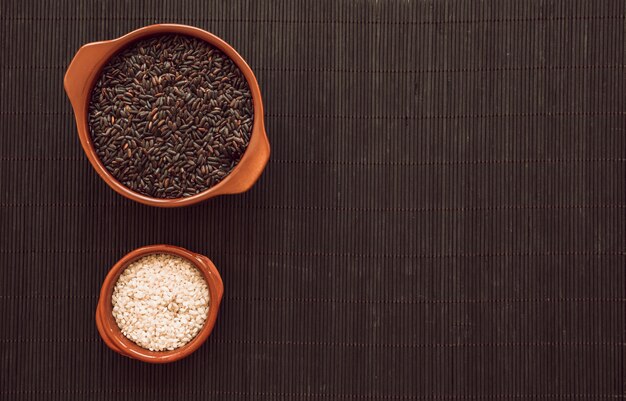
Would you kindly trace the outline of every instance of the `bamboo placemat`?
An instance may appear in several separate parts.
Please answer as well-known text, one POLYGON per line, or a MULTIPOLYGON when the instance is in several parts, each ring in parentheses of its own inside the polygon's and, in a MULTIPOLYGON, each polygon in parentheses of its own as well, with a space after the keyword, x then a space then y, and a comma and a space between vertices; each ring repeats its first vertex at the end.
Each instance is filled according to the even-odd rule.
POLYGON ((119 1, 103 2, 14 0, 1 3, 0 198, 0 398, 4 400, 209 400, 596 400, 626 397, 626 102, 626 4, 622 1, 335 1, 119 1), (95 174, 82 152, 62 83, 66 66, 82 43, 115 38, 133 29, 156 22, 186 23, 211 31, 232 44, 251 65, 261 85, 273 154, 261 181, 246 195, 217 198, 190 209, 162 210, 136 205, 113 193, 95 174), (214 334, 196 354, 170 366, 148 366, 119 356, 105 347, 95 330, 94 313, 100 284, 112 264, 131 249, 153 243, 172 243, 209 256, 220 269, 227 289, 214 334))

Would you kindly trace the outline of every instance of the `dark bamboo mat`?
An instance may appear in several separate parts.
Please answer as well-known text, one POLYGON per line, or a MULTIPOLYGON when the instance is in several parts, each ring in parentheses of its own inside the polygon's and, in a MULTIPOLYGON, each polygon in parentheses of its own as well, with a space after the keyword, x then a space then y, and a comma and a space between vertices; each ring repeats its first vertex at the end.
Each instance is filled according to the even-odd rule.
POLYGON ((567 1, 269 1, 3 1, 1 6, 0 108, 0 398, 4 400, 594 400, 626 398, 626 2, 609 0, 567 1), (116 195, 98 178, 82 153, 62 81, 67 65, 81 44, 115 37, 154 22, 187 23, 216 33, 237 48, 258 75, 266 106, 266 124, 274 152, 262 179, 246 195, 217 198, 192 208, 165 210, 139 206, 116 195), (156 243, 176 244, 210 256, 222 273, 227 292, 214 334, 196 354, 167 367, 145 365, 113 354, 98 338, 93 317, 100 285, 111 264, 134 247, 156 243))

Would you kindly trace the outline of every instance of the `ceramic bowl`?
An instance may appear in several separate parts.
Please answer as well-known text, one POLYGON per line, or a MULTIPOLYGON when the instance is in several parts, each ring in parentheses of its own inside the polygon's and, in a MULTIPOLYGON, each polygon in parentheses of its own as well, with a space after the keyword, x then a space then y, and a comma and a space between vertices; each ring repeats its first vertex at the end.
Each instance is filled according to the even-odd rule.
POLYGON ((91 164, 103 180, 118 193, 130 199, 147 205, 163 207, 175 207, 191 205, 215 196, 245 192, 258 180, 269 159, 270 148, 264 125, 262 100, 259 85, 250 67, 236 51, 223 40, 208 32, 195 27, 173 24, 158 24, 141 28, 116 39, 86 44, 79 49, 68 68, 64 80, 64 86, 74 111, 80 142, 91 164), (209 43, 231 58, 244 75, 251 89, 254 116, 253 129, 248 147, 236 167, 221 181, 213 187, 192 196, 173 199, 153 198, 129 189, 111 175, 96 154, 91 137, 88 122, 88 109, 92 90, 103 68, 114 55, 133 42, 146 37, 166 33, 180 34, 196 37, 209 43))
POLYGON ((205 256, 191 252, 183 248, 167 245, 154 245, 136 249, 125 256, 114 265, 107 275, 103 283, 96 312, 96 325, 101 337, 108 347, 122 355, 150 363, 167 363, 179 360, 189 355, 198 349, 208 338, 215 324, 224 290, 221 278, 214 264, 205 256), (150 254, 171 254, 184 258, 196 266, 203 275, 208 285, 209 293, 209 309, 207 318, 203 327, 193 340, 181 347, 171 351, 151 351, 141 347, 125 337, 121 332, 112 314, 112 304, 111 299, 115 285, 120 275, 129 264, 140 258, 150 254))

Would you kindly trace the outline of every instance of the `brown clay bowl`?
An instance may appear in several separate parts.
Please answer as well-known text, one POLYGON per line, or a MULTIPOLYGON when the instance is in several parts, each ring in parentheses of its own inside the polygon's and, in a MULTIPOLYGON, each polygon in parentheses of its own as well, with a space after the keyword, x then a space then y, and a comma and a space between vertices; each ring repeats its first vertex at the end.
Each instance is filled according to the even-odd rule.
POLYGON ((167 363, 176 361, 189 355, 198 349, 208 338, 215 324, 224 289, 221 278, 214 264, 205 256, 191 252, 183 248, 167 245, 153 245, 136 249, 126 255, 113 266, 107 275, 102 286, 96 312, 96 325, 100 335, 108 347, 122 355, 150 363, 167 363), (114 287, 121 273, 129 264, 146 255, 155 253, 176 255, 189 261, 197 267, 203 275, 208 285, 209 293, 209 306, 208 315, 203 327, 194 339, 180 348, 170 351, 151 351, 139 346, 125 337, 121 332, 112 314, 112 304, 111 300, 114 287))
POLYGON ((259 85, 250 67, 234 49, 220 38, 206 31, 194 27, 175 24, 157 24, 138 29, 116 39, 86 44, 79 49, 68 68, 64 80, 64 86, 74 111, 80 141, 89 160, 96 171, 107 184, 118 193, 132 200, 148 205, 163 207, 175 207, 191 205, 215 196, 245 192, 258 180, 269 159, 270 148, 264 125, 262 100, 259 85), (238 164, 221 182, 202 192, 188 197, 172 199, 153 198, 131 190, 122 184, 109 173, 97 155, 93 146, 88 124, 88 109, 92 90, 103 68, 112 56, 131 43, 146 37, 164 33, 173 33, 193 36, 209 43, 231 58, 243 73, 251 89, 254 113, 253 129, 248 147, 238 164))

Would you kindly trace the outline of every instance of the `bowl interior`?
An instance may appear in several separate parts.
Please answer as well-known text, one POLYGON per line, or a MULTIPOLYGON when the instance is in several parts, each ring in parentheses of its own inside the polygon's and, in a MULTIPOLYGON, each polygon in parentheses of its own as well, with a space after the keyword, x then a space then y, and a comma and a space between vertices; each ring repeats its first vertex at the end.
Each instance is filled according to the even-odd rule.
POLYGON ((105 332, 114 345, 124 353, 131 357, 149 362, 170 362, 184 357, 195 351, 208 337, 214 326, 219 306, 219 299, 212 274, 206 266, 198 260, 194 254, 181 248, 166 246, 153 246, 140 249, 130 253, 120 260, 109 273, 101 290, 99 305, 101 323, 105 332), (168 351, 151 351, 136 344, 122 334, 112 314, 112 304, 111 299, 115 285, 120 275, 130 264, 139 259, 150 254, 168 254, 180 257, 192 263, 202 274, 209 288, 209 306, 206 320, 202 328, 190 342, 174 350, 168 351))

